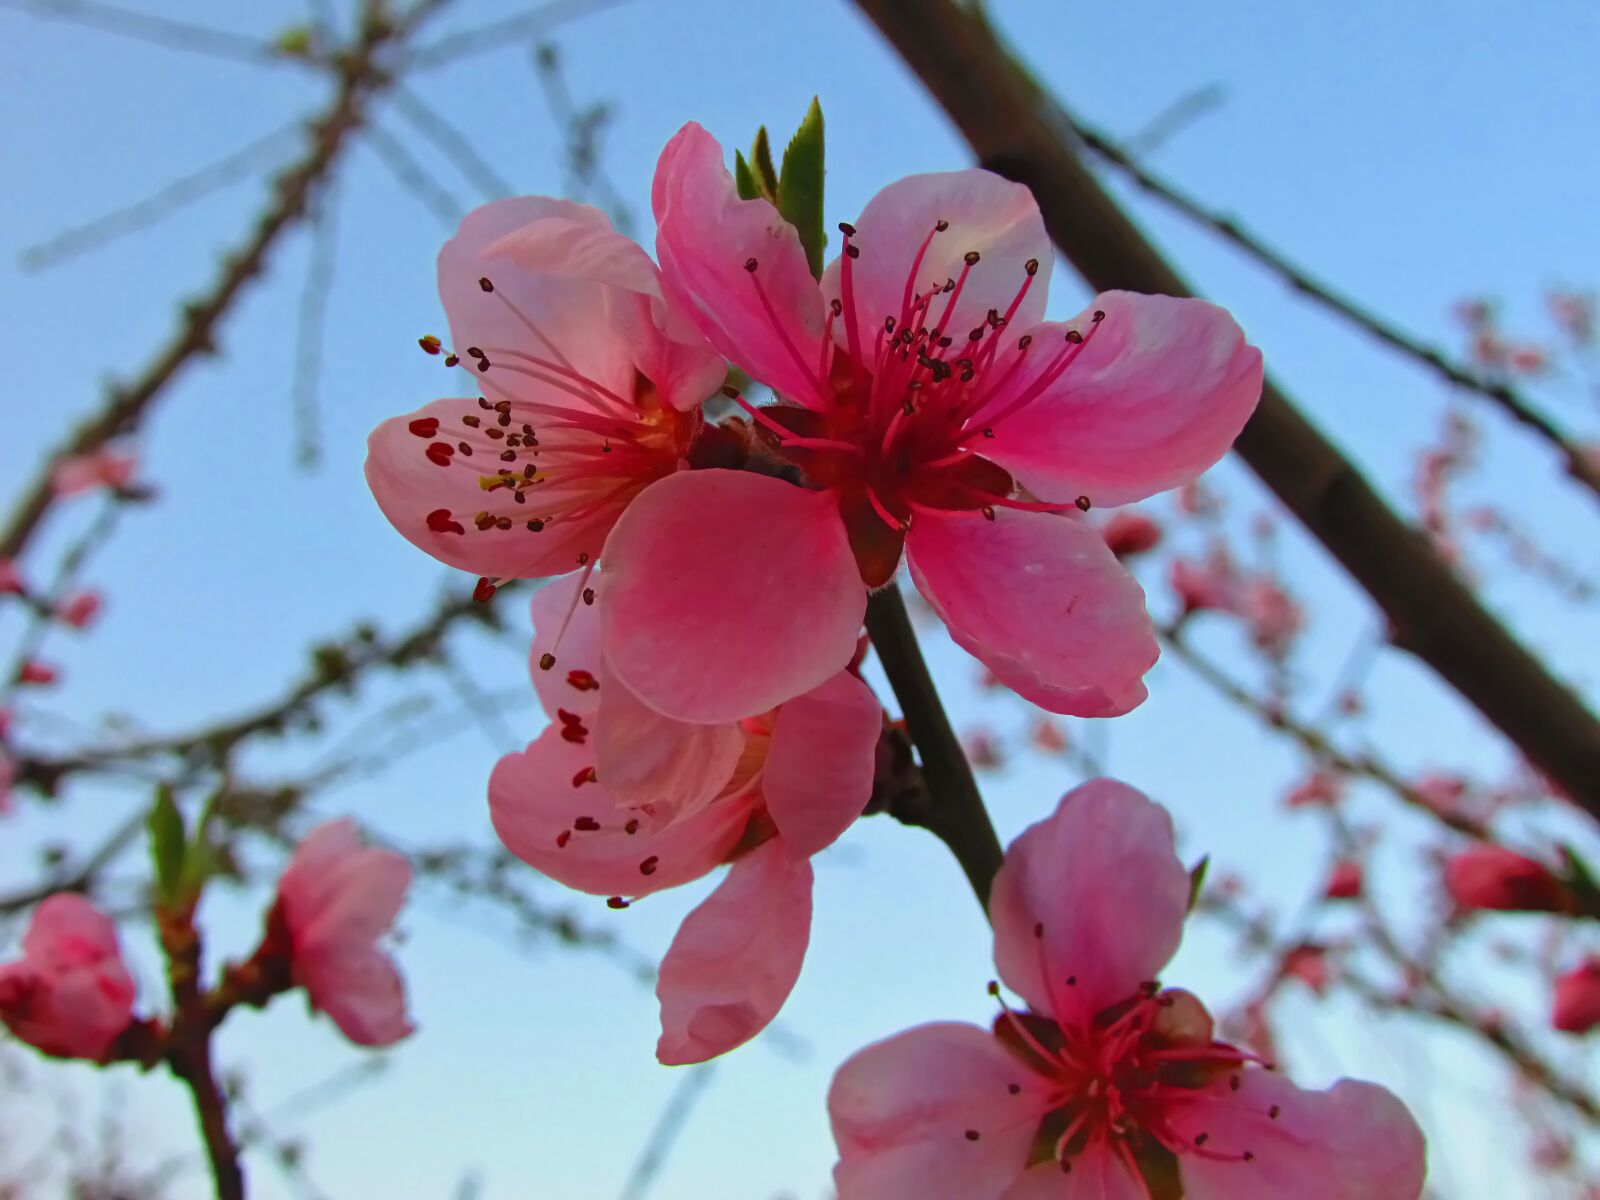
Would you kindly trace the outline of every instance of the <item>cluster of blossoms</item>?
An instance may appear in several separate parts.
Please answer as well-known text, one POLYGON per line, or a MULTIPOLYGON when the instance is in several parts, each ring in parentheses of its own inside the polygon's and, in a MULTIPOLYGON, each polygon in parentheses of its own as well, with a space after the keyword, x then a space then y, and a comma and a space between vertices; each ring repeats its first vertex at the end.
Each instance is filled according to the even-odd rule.
MULTIPOLYGON (((368 484, 392 524, 427 553, 478 576, 482 600, 508 578, 566 576, 535 594, 531 675, 549 724, 525 750, 502 758, 488 784, 493 825, 508 848, 540 872, 619 907, 731 864, 722 884, 684 920, 660 967, 660 1061, 702 1061, 747 1041, 772 1020, 798 977, 809 937, 813 856, 835 841, 871 801, 886 715, 859 672, 868 595, 893 583, 902 565, 954 639, 1001 684, 1052 713, 1111 718, 1138 706, 1158 650, 1141 589, 1118 559, 1153 546, 1160 529, 1132 514, 1101 529, 1083 514, 1188 484, 1225 453, 1260 398, 1261 359, 1226 311, 1200 301, 1110 292, 1067 322, 1044 319, 1053 256, 1029 190, 980 169, 911 177, 883 189, 841 233, 838 257, 816 275, 798 229, 726 167, 721 145, 691 123, 663 150, 654 183, 655 260, 587 206, 536 197, 502 201, 472 213, 438 258, 452 345, 425 336, 421 348, 471 376, 477 394, 441 400, 379 426, 369 441, 368 484), (754 404, 733 378, 769 388, 773 402, 754 404)), ((1168 1194, 1175 1170, 1188 1197, 1321 1194, 1413 1200, 1423 1185, 1422 1137, 1398 1100, 1367 1084, 1305 1094, 1214 1037, 1203 1005, 1152 980, 1176 947, 1190 894, 1165 812, 1122 784, 1088 784, 1013 846, 992 892, 999 973, 1028 1003, 986 1031, 950 1025, 916 1030, 864 1051, 841 1069, 831 1099, 841 1197, 1138 1197, 1168 1194)), ((1298 623, 1285 598, 1257 621, 1285 640, 1298 623)))
MULTIPOLYGON (((397 915, 410 881, 410 866, 400 854, 362 845, 351 821, 337 820, 315 828, 297 848, 281 878, 260 945, 249 959, 230 966, 208 1001, 214 1011, 239 1003, 260 1004, 291 987, 303 989, 312 1010, 326 1013, 352 1042, 367 1046, 389 1045, 409 1033, 403 986, 395 966, 378 943, 397 915)), ((0 1020, 17 1037, 49 1055, 103 1062, 122 1059, 152 1062, 175 1052, 188 1035, 205 1036, 210 1029, 191 1030, 135 1016, 136 988, 121 951, 114 923, 82 895, 60 892, 38 905, 22 942, 22 959, 0 967, 0 1020)), ((192 902, 172 918, 192 931, 192 902)))

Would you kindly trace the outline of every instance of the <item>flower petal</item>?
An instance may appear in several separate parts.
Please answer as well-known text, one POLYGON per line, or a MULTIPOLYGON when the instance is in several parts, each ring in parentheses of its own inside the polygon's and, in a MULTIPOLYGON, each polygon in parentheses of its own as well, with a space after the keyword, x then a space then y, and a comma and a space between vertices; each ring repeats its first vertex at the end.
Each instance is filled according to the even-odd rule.
POLYGON ((1088 332, 1092 311, 1104 311, 1106 318, 1062 374, 1019 410, 995 423, 983 450, 1034 494, 1062 503, 1086 494, 1098 507, 1128 503, 1192 480, 1225 454, 1257 406, 1263 383, 1262 357, 1226 310, 1201 300, 1116 291, 1100 294, 1086 311, 1070 321, 1032 328, 1033 346, 1026 364, 988 405, 996 415, 1040 380, 1068 328, 1088 332))
POLYGON ((829 396, 818 373, 822 350, 823 302, 795 230, 766 199, 740 200, 719 143, 700 125, 690 122, 667 144, 660 158, 653 185, 653 207, 658 227, 657 252, 666 293, 719 352, 785 397, 812 408, 824 408, 829 396))
POLYGON ((920 1200, 934 1196, 958 1196, 966 1200, 995 1200, 1021 1173, 1038 1124, 1049 1104, 1049 1084, 1024 1066, 990 1032, 964 1023, 938 1023, 919 1026, 864 1048, 841 1065, 829 1090, 828 1109, 840 1159, 833 1172, 840 1200, 920 1200))
POLYGON ((751 801, 741 798, 719 803, 657 832, 619 806, 602 785, 579 778, 594 765, 593 748, 563 739, 558 726, 551 726, 523 751, 505 756, 497 764, 489 780, 490 815, 499 838, 516 856, 560 883, 592 894, 634 896, 672 887, 704 875, 726 859, 742 835, 751 813, 751 801))
POLYGON ((794 854, 812 856, 833 842, 862 812, 871 797, 878 741, 883 729, 882 708, 869 687, 857 677, 843 670, 815 689, 780 706, 764 768, 761 787, 767 810, 794 854))
POLYGON ((1191 1153, 1179 1156, 1185 1200, 1277 1200, 1288 1195, 1300 1200, 1415 1200, 1421 1194, 1427 1167, 1424 1137, 1404 1104, 1381 1086, 1343 1079, 1326 1091, 1302 1090, 1275 1072, 1244 1070, 1239 1091, 1221 1084, 1171 1111, 1170 1123, 1175 1132, 1191 1140, 1204 1132, 1206 1155, 1191 1153), (1250 1161, 1221 1161, 1222 1157, 1249 1152, 1250 1161))
POLYGON ((1055 1013, 1062 1022, 1088 1017, 1135 994, 1141 983, 1154 980, 1179 946, 1188 905, 1189 876, 1176 854, 1172 823, 1167 811, 1130 787, 1110 779, 1094 779, 1067 793, 1053 815, 1029 827, 1010 845, 991 892, 990 914, 994 926, 996 963, 1001 979, 1040 1013, 1055 1013))
MULTIPOLYGON (((608 318, 608 286, 569 271, 552 272, 518 265, 506 251, 506 238, 546 219, 609 232, 609 218, 592 206, 544 197, 518 197, 496 201, 473 210, 438 254, 438 281, 441 298, 449 318, 453 348, 469 367, 468 348, 483 349, 491 362, 527 367, 512 352, 556 363, 624 397, 632 398, 635 368, 627 347, 612 331, 608 318), (488 277, 494 290, 486 292, 479 282, 488 277)), ((584 404, 569 389, 510 370, 495 371, 492 366, 488 372, 470 371, 490 399, 527 399, 564 406, 584 404)))
POLYGON ((1067 1173, 1054 1161, 1033 1166, 1002 1196, 1000 1200, 1148 1200, 1150 1194, 1103 1141, 1070 1159, 1071 1171, 1067 1173))
POLYGON ((654 484, 636 499, 608 536, 601 586, 606 667, 645 703, 676 719, 705 723, 736 720, 763 712, 821 684, 851 661, 867 600, 833 496, 753 473, 716 469, 677 473, 654 484))
POLYGON ((296 976, 307 988, 313 1007, 328 1014, 347 1038, 356 1044, 373 1047, 390 1045, 414 1031, 407 1017, 404 984, 392 958, 373 945, 317 955, 301 960, 297 954, 296 976))
POLYGON ((598 776, 618 804, 631 807, 654 806, 659 816, 675 816, 694 811, 714 799, 729 782, 744 750, 745 737, 738 723, 691 724, 666 717, 644 704, 614 676, 605 681, 595 722, 595 759, 598 776))
MULTIPOLYGON (((947 314, 948 298, 935 298, 926 316, 914 322, 964 342, 969 331, 982 326, 991 308, 1004 316, 1026 281, 1029 289, 1007 327, 1026 330, 1043 318, 1054 253, 1031 190, 986 170, 974 169, 915 175, 891 183, 870 200, 855 223, 851 244, 861 252, 851 263, 852 288, 862 344, 870 349, 888 316, 903 326, 905 289, 922 244, 929 243, 914 277, 913 291, 920 295, 967 275, 952 310, 947 314), (1030 281, 1025 267, 1030 260, 1037 263, 1036 275, 1030 281), (965 257, 976 250, 979 261, 967 269, 965 257), (939 221, 948 222, 947 230, 934 232, 939 221)), ((842 257, 829 265, 822 278, 822 294, 829 300, 842 298, 842 257)), ((843 320, 836 322, 835 342, 848 345, 843 320)))
POLYGON ((656 991, 661 1005, 662 1032, 656 1055, 665 1066, 705 1061, 745 1043, 769 1024, 797 982, 810 936, 813 874, 808 858, 791 853, 781 837, 774 837, 735 862, 719 887, 685 919, 661 964, 656 991))
MULTIPOLYGON (((452 567, 492 578, 528 578, 569 573, 582 553, 597 554, 621 505, 603 506, 585 518, 558 521, 536 532, 519 519, 508 529, 475 527, 474 516, 490 506, 480 478, 494 475, 499 462, 492 458, 462 456, 456 449, 464 416, 482 416, 477 399, 452 398, 437 400, 413 412, 384 421, 370 434, 364 475, 385 518, 413 545, 452 567), (442 444, 450 453, 430 459, 430 448, 442 444)), ((541 500, 568 500, 568 495, 541 494, 541 500)))
POLYGON ((1113 555, 1094 528, 1076 515, 999 510, 991 522, 977 512, 918 512, 907 538, 908 562, 917 587, 948 626, 954 641, 982 661, 1005 685, 1049 711, 1080 716, 1116 716, 1136 708, 1147 695, 1142 678, 1160 654, 1140 586, 1113 555))
POLYGON ((682 410, 693 409, 719 386, 726 374, 726 365, 684 315, 671 308, 663 297, 658 268, 641 246, 605 225, 550 216, 530 223, 492 242, 484 251, 485 258, 502 258, 532 271, 605 285, 610 327, 638 370, 655 384, 669 404, 682 410))
POLYGON ((534 594, 530 607, 535 632, 530 652, 530 674, 542 707, 552 720, 563 710, 583 717, 596 712, 600 703, 600 687, 603 679, 599 612, 593 603, 585 604, 580 593, 593 586, 593 578, 578 574, 549 582, 534 594), (540 665, 547 653, 555 660, 548 670, 540 665))

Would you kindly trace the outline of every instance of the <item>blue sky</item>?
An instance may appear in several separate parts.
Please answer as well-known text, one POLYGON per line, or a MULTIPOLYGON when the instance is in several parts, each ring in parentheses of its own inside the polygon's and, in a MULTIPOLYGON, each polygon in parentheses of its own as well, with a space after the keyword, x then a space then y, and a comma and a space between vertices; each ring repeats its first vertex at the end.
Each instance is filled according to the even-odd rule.
MULTIPOLYGON (((1220 84, 1225 102, 1159 151, 1159 168, 1343 287, 1428 335, 1447 338, 1451 302, 1481 290, 1505 296, 1510 319, 1534 327, 1544 287, 1600 280, 1600 164, 1584 149, 1600 117, 1600 12, 1584 6, 1214 3, 1093 5, 1040 2, 991 6, 1040 75, 1092 123, 1127 134, 1191 90, 1220 84)), ((141 448, 162 501, 132 515, 89 573, 110 595, 105 618, 84 640, 51 644, 68 677, 28 726, 54 737, 113 712, 140 729, 180 728, 270 695, 302 663, 305 644, 364 615, 396 627, 432 602, 442 573, 386 526, 360 479, 367 430, 434 397, 440 379, 413 339, 444 328, 433 286, 433 256, 448 231, 360 148, 337 183, 338 246, 320 391, 320 467, 296 469, 290 403, 297 307, 310 241, 298 232, 224 330, 225 357, 191 367, 163 403, 141 448)), ((9 334, 0 479, 20 479, 111 379, 141 363, 261 198, 260 182, 234 186, 141 235, 45 273, 23 273, 16 253, 290 121, 320 99, 300 72, 195 58, 29 17, 0 8, 0 68, 17 114, 4 133, 10 183, 0 191, 0 302, 9 334)), ((654 997, 604 958, 521 943, 503 912, 422 890, 407 913, 401 958, 421 1034, 394 1053, 384 1080, 304 1119, 310 1175, 328 1196, 446 1197, 470 1168, 493 1200, 599 1200, 614 1196, 679 1074, 654 1065, 654 997)), ((652 1194, 658 1200, 823 1197, 832 1154, 822 1100, 833 1066, 862 1044, 927 1019, 990 1017, 988 932, 953 863, 934 839, 879 819, 862 822, 819 863, 813 950, 781 1022, 804 1054, 761 1041, 724 1060, 652 1194)), ((878 187, 904 174, 965 165, 966 149, 873 32, 846 4, 637 3, 600 12, 560 32, 568 79, 579 100, 614 103, 605 163, 643 229, 655 154, 686 119, 739 146, 762 121, 782 131, 818 93, 828 114, 829 220, 849 219, 878 187)), ((1320 834, 1276 806, 1300 761, 1164 661, 1147 706, 1105 731, 1111 770, 1174 808, 1188 854, 1240 865, 1287 909, 1321 867, 1320 834)), ((1232 308, 1291 392, 1402 506, 1419 448, 1435 437, 1443 390, 1430 378, 1338 326, 1194 227, 1131 196, 1144 224, 1204 290, 1232 308)), ((1503 1116, 1501 1078, 1461 1041, 1294 996, 1282 1008, 1291 1064, 1314 1082, 1345 1073, 1378 1076, 1404 1093, 1434 1132, 1438 1186, 1450 1197, 1532 1197, 1503 1116)), ((352 812, 402 843, 489 836, 482 784, 504 738, 470 724, 389 770, 319 796, 319 813, 352 812)), ((515 45, 416 77, 411 86, 461 127, 496 170, 526 192, 560 192, 559 144, 522 46, 515 45)), ((1402 765, 1502 768, 1509 756, 1462 705, 1408 661, 1389 655, 1378 666, 1374 727, 1402 765)), ((227 1024, 221 1058, 245 1067, 263 1109, 359 1059, 326 1024, 286 1002, 227 1024)), ((1554 475, 1544 447, 1487 419, 1494 435, 1477 489, 1538 517, 1539 536, 1581 571, 1600 568, 1591 509, 1554 475)), ((1315 547, 1288 533, 1280 550, 1319 624, 1294 668, 1324 687, 1371 614, 1315 547)), ((1487 599, 1592 697, 1600 681, 1597 620, 1509 576, 1491 581, 1487 599)), ((90 836, 140 800, 129 789, 87 789, 61 812, 25 812, 0 832, 0 872, 19 875, 41 839, 90 836)), ((119 1071, 117 1108, 148 1157, 189 1146, 190 1121, 175 1086, 119 1071)), ((654 955, 708 884, 619 913, 550 887, 540 894, 654 955)), ((1030 761, 985 780, 1003 838, 1045 813, 1073 778, 1064 768, 1030 761)), ((518 737, 537 732, 517 643, 468 643, 470 669, 518 737)), ((1254 979, 1215 934, 1197 933, 1169 976, 1220 1004, 1254 979)), ((260 899, 216 894, 205 911, 219 955, 247 950, 260 899)), ((210 8, 205 19, 266 37, 306 18, 298 0, 210 8)), ((928 651, 958 713, 978 711, 970 660, 934 633, 928 651)), ((1398 905, 1415 904, 1416 829, 1406 825, 1379 853, 1398 905)), ((439 33, 519 10, 505 0, 465 0, 438 22, 439 33)), ((1216 471, 1241 516, 1272 505, 1231 461, 1216 471)), ((1593 437, 1594 416, 1559 379, 1548 390, 1550 410, 1593 437)), ((1051 312, 1076 312, 1087 293, 1060 269, 1051 312)), ((305 755, 262 752, 252 764, 265 775, 305 768, 305 755)), ((295 1195, 264 1160, 251 1160, 259 1196, 295 1195)), ((482 198, 413 136, 464 206, 482 198)), ((1200 629, 1205 645, 1238 663, 1235 630, 1200 629)), ((375 688, 365 713, 425 689, 420 685, 375 688)), ((94 504, 52 524, 46 556, 94 504)), ((143 10, 190 16, 200 9, 171 0, 143 10)), ((150 996, 159 995, 147 944, 139 946, 150 996)), ((1357 794, 1357 811, 1386 812, 1381 797, 1357 794)), ((1595 1067, 1565 1044, 1574 1073, 1595 1067)), ((71 1068, 87 1095, 103 1081, 71 1068)), ((201 1194, 193 1171, 177 1194, 201 1194)))

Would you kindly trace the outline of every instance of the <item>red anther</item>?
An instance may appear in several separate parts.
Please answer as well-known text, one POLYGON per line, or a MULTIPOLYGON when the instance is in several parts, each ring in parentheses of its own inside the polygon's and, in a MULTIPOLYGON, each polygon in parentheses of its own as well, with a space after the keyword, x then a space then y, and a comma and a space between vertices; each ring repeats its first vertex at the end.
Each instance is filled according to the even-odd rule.
POLYGON ((839 230, 848 237, 853 237, 856 233, 855 227, 847 222, 840 221, 838 225, 839 230))
POLYGON ((581 725, 583 720, 582 716, 560 708, 558 708, 557 715, 560 722, 564 725, 581 725))
POLYGON ((572 832, 569 828, 561 831, 556 838, 556 844, 558 848, 565 848, 572 836, 572 832))
POLYGON ((600 830, 601 826, 597 820, 588 816, 580 816, 573 821, 573 828, 578 831, 583 832, 596 832, 600 830))
POLYGON ((843 249, 846 256, 852 259, 859 258, 860 252, 860 248, 853 244, 849 244, 843 249))
POLYGON ((593 605, 595 601, 596 595, 594 588, 584 588, 582 594, 582 598, 585 605, 593 605))
POLYGON ((745 260, 744 267, 745 271, 753 273, 758 269, 758 260, 754 257, 750 257, 745 260))
POLYGON ((541 670, 550 670, 555 665, 556 659, 553 653, 547 652, 541 655, 539 662, 539 666, 541 670))
POLYGON ((528 521, 525 526, 528 530, 536 533, 542 531, 545 526, 545 522, 541 519, 536 518, 528 521))
POLYGON ((995 510, 992 506, 986 505, 982 505, 980 510, 984 518, 988 521, 993 522, 996 518, 995 510))
POLYGON ((581 770, 574 775, 572 782, 573 787, 579 787, 586 783, 597 783, 597 778, 595 768, 591 766, 581 770))
POLYGON ((434 442, 427 448, 426 457, 432 462, 437 465, 446 467, 450 465, 455 452, 454 447, 442 442, 434 442))
POLYGON ((621 896, 610 896, 606 902, 608 907, 615 910, 621 910, 626 909, 630 906, 630 902, 621 896))
POLYGON ((426 522, 428 528, 432 531, 438 533, 445 533, 464 534, 464 529, 460 523, 454 520, 448 508, 435 510, 429 513, 426 522))
POLYGON ((581 692, 597 690, 599 686, 599 682, 592 673, 586 670, 575 669, 568 672, 567 679, 568 685, 581 692))
POLYGON ((967 252, 964 256, 964 261, 966 265, 971 266, 975 265, 979 262, 981 257, 980 252, 974 250, 967 252))
POLYGON ((454 367, 459 365, 460 359, 458 355, 451 353, 444 358, 444 365, 448 367, 454 367))
POLYGON ((1081 334, 1075 330, 1068 330, 1064 337, 1066 341, 1075 345, 1082 343, 1083 339, 1081 334))
POLYGON ((1038 259, 1029 259, 1025 265, 1026 274, 1031 277, 1036 275, 1039 269, 1040 264, 1038 259))
POLYGON ((418 344, 423 351, 431 356, 441 354, 442 344, 439 338, 433 335, 426 335, 418 338, 418 344))
POLYGON ((581 724, 563 726, 561 733, 562 738, 572 744, 583 745, 587 743, 587 729, 581 724))
POLYGON ((493 293, 494 287, 490 279, 486 277, 480 277, 479 281, 479 285, 482 291, 486 293, 493 293))
POLYGON ((487 578, 480 578, 474 588, 473 599, 478 602, 483 603, 491 599, 497 591, 497 587, 487 578))
POLYGON ((639 867, 640 873, 647 876, 654 874, 659 863, 659 856, 652 855, 640 862, 639 867))
POLYGON ((640 826, 639 819, 631 819, 624 825, 624 832, 629 835, 636 834, 640 826))
POLYGON ((936 220, 935 229, 938 232, 943 232, 949 229, 949 221, 942 219, 936 220))
POLYGON ((1097 323, 1103 321, 1106 316, 1105 312, 1102 310, 1096 310, 1092 316, 1092 320, 1097 323))
POLYGON ((1074 502, 1079 511, 1086 512, 1090 511, 1092 504, 1090 498, 1086 495, 1081 495, 1076 498, 1074 502))
POLYGON ((433 438, 438 432, 441 423, 438 418, 430 417, 413 419, 408 425, 409 431, 416 436, 423 438, 433 438))

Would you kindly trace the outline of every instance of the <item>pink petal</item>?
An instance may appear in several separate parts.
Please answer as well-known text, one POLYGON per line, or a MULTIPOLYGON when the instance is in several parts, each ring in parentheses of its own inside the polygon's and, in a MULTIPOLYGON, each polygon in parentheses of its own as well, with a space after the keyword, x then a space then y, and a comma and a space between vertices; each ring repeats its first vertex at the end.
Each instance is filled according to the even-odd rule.
POLYGON ((22 940, 23 954, 36 965, 47 970, 65 969, 106 959, 121 958, 115 923, 84 897, 76 893, 63 892, 49 896, 37 906, 22 940))
POLYGON ((808 858, 791 853, 781 837, 772 838, 737 861, 719 887, 685 919, 661 964, 656 991, 661 1005, 662 1030, 656 1057, 666 1066, 705 1061, 745 1043, 769 1024, 787 998, 799 976, 810 935, 813 875, 808 858))
POLYGON ((463 370, 476 379, 490 399, 530 399, 557 405, 581 404, 570 391, 509 370, 481 374, 469 368, 468 347, 485 350, 490 360, 521 365, 508 351, 557 362, 625 398, 632 399, 636 371, 627 347, 612 331, 608 317, 609 286, 569 271, 551 272, 519 265, 506 249, 508 236, 526 232, 533 223, 555 218, 564 232, 574 225, 609 233, 610 221, 601 211, 584 204, 542 197, 518 197, 493 202, 468 213, 456 235, 441 249, 438 261, 438 288, 450 322, 452 348, 463 357, 463 370), (478 281, 489 277, 494 290, 486 293, 478 281))
POLYGON ((1141 983, 1154 980, 1179 946, 1188 905, 1190 876, 1176 856, 1172 821, 1165 810, 1130 787, 1110 779, 1094 779, 1067 793, 1053 815, 1025 830, 1012 844, 992 887, 990 913, 995 933, 995 959, 1001 979, 1039 1012, 1056 1014, 1064 1022, 1091 1015, 1134 995, 1141 983))
MULTIPOLYGON (((323 893, 321 905, 295 930, 296 951, 369 946, 391 927, 401 908, 411 881, 411 865, 397 852, 366 846, 328 868, 319 886, 323 893)), ((285 894, 285 911, 293 927, 294 919, 290 893, 285 894)))
POLYGON ((1105 1143, 1101 1142, 1070 1159, 1072 1170, 1067 1172, 1055 1161, 1034 1165, 1002 1196, 1000 1200, 1148 1200, 1149 1193, 1105 1143))
POLYGON ((995 1200, 1022 1172, 1034 1134, 1049 1102, 1048 1084, 1029 1070, 989 1032, 963 1023, 938 1023, 916 1027, 860 1050, 838 1069, 829 1092, 828 1109, 840 1159, 833 1172, 840 1200, 918 1200, 939 1195, 968 1200, 995 1200))
POLYGON ((1226 453, 1259 401, 1263 379, 1262 359, 1227 311, 1205 301, 1107 291, 1071 322, 1044 324, 1030 331, 1034 341, 1027 363, 990 407, 998 413, 1011 397, 1019 397, 1045 370, 1068 327, 1087 334, 1093 310, 1105 311, 1105 319, 1064 373, 1026 406, 993 425, 994 439, 985 442, 984 454, 1009 469, 1028 490, 1051 501, 1066 502, 1087 494, 1098 507, 1124 504, 1176 486, 1199 475, 1226 453))
POLYGON ((530 672, 537 695, 546 714, 553 720, 561 710, 584 716, 598 711, 602 676, 599 610, 592 604, 584 604, 580 592, 595 585, 579 573, 549 583, 535 593, 530 604, 534 633, 530 656, 530 672), (548 670, 539 665, 546 654, 553 656, 554 663, 548 670))
MULTIPOLYGON (((1031 259, 1038 269, 1009 324, 1020 332, 1043 318, 1053 260, 1052 248, 1036 203, 1029 189, 985 170, 975 169, 908 176, 881 189, 862 210, 849 243, 861 251, 851 264, 853 293, 862 343, 869 351, 889 316, 904 324, 904 292, 920 247, 934 233, 914 278, 914 293, 921 294, 967 275, 952 311, 946 316, 949 296, 936 298, 921 324, 940 329, 962 344, 970 330, 982 326, 990 309, 1006 315, 1028 277, 1025 267, 1031 259), (979 261, 968 270, 963 258, 976 250, 979 261), (934 234, 937 221, 948 221, 948 229, 934 234)), ((842 259, 836 259, 823 274, 822 291, 827 300, 842 299, 842 259)), ((835 342, 847 346, 845 323, 839 319, 834 332, 835 342)))
POLYGON ((682 814, 698 809, 716 797, 729 782, 745 748, 745 736, 738 723, 692 724, 667 718, 639 701, 618 679, 610 678, 605 681, 595 722, 595 759, 598 776, 619 805, 634 807, 652 804, 664 815, 682 814))
POLYGON ((883 729, 883 712, 871 689, 854 675, 842 671, 817 688, 780 706, 760 785, 767 809, 793 853, 804 856, 816 854, 834 841, 860 815, 871 797, 878 741, 883 729))
POLYGON ((690 122, 668 143, 659 159, 651 199, 658 227, 657 251, 666 293, 719 352, 785 397, 813 408, 824 408, 830 396, 818 374, 822 346, 823 304, 796 232, 767 200, 740 200, 719 143, 700 125, 690 122), (764 291, 771 313, 761 300, 764 291))
MULTIPOLYGON (((365 474, 368 485, 386 518, 409 542, 448 565, 493 579, 561 575, 573 570, 580 553, 597 554, 621 506, 604 507, 589 517, 573 521, 558 521, 537 532, 515 522, 510 530, 475 528, 473 516, 487 507, 476 464, 454 451, 463 416, 481 417, 477 399, 452 398, 437 400, 413 412, 384 421, 369 435, 365 474), (441 443, 453 449, 445 465, 429 459, 429 446, 441 443), (418 435, 437 422, 436 436, 418 435)), ((481 474, 493 475, 500 463, 492 458, 484 460, 481 474)), ((545 493, 541 498, 565 499, 545 493)))
POLYGON ((726 376, 726 365, 699 334, 687 317, 670 308, 663 298, 658 268, 639 245, 606 225, 552 217, 532 222, 490 244, 483 252, 487 258, 501 258, 536 272, 606 285, 609 323, 618 341, 631 354, 635 367, 658 387, 666 401, 682 410, 693 409, 715 390, 726 376))
POLYGON ((608 669, 648 705, 674 718, 702 723, 736 720, 763 712, 822 683, 852 660, 867 598, 833 496, 753 473, 717 469, 683 472, 658 481, 638 497, 612 531, 605 550, 602 626, 608 669))
POLYGON ((918 513, 907 538, 908 561, 915 584, 949 628, 953 640, 984 663, 1003 683, 1048 711, 1083 716, 1116 716, 1136 708, 1147 695, 1142 678, 1160 654, 1140 586, 1118 561, 1091 524, 1077 516, 1000 509, 991 522, 978 512, 918 513))
POLYGON ((352 1042, 366 1046, 387 1046, 414 1031, 407 1017, 404 984, 392 959, 372 945, 321 954, 297 964, 297 977, 306 986, 313 1008, 326 1013, 352 1042))
POLYGON ((1217 1155, 1251 1155, 1251 1161, 1224 1162, 1192 1152, 1179 1157, 1185 1200, 1279 1200, 1290 1195, 1299 1200, 1418 1200, 1427 1168, 1424 1138, 1404 1104, 1385 1089, 1372 1084, 1342 1079, 1327 1091, 1303 1091, 1275 1072, 1245 1070, 1238 1092, 1222 1084, 1173 1109, 1168 1117, 1175 1131, 1188 1139, 1206 1133, 1205 1150, 1217 1155))
POLYGON ((497 763, 489 782, 490 813, 497 833, 507 848, 530 865, 563 884, 592 894, 634 896, 672 887, 704 875, 727 858, 743 834, 753 803, 743 798, 717 803, 656 833, 639 817, 618 807, 613 797, 597 782, 574 782, 594 765, 593 748, 563 740, 558 726, 551 726, 523 751, 505 756, 497 763))

